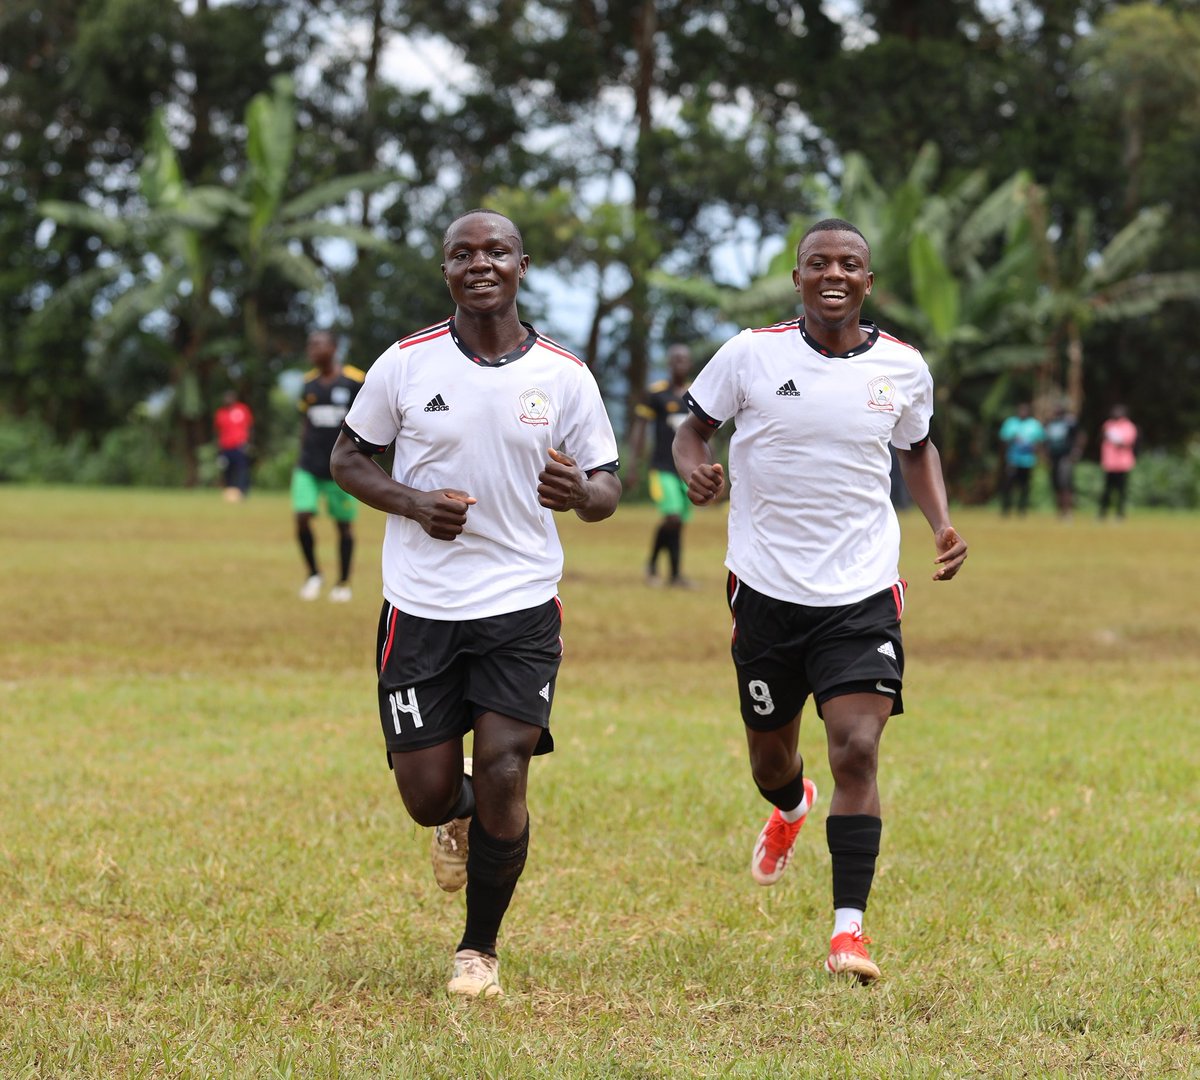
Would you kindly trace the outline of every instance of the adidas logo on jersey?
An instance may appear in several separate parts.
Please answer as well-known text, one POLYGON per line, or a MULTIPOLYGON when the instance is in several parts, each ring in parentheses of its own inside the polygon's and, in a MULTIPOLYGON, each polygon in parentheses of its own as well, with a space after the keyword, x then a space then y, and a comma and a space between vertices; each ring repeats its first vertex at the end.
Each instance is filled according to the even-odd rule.
POLYGON ((449 407, 444 400, 440 393, 430 400, 424 408, 424 411, 430 412, 443 411, 449 411, 449 407))
POLYGON ((882 645, 878 647, 877 652, 890 658, 896 661, 896 654, 892 644, 890 641, 885 641, 882 645))
POLYGON ((801 392, 797 388, 794 380, 789 379, 786 383, 780 386, 776 393, 779 396, 801 396, 801 392))

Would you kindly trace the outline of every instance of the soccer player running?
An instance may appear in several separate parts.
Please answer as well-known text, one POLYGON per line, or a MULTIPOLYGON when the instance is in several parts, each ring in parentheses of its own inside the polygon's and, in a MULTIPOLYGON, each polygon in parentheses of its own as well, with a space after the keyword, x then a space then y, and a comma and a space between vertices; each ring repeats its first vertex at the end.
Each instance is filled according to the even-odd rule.
POLYGON ((653 427, 649 479, 650 493, 661 516, 655 534, 647 566, 646 583, 659 586, 658 563, 660 554, 666 552, 669 564, 669 585, 687 588, 690 584, 681 572, 683 527, 691 517, 691 505, 687 497, 686 485, 677 473, 672 456, 672 444, 675 432, 688 415, 686 392, 689 386, 692 361, 691 350, 685 344, 673 344, 668 348, 667 357, 669 378, 652 384, 643 400, 636 406, 634 421, 630 436, 630 467, 627 471, 626 486, 632 488, 637 486, 637 472, 644 454, 647 429, 653 427))
POLYGON ((313 368, 306 375, 299 402, 303 417, 299 458, 291 480, 291 497, 297 539, 309 574, 299 592, 300 599, 312 601, 319 597, 324 580, 319 568, 312 519, 318 512, 322 497, 338 531, 339 578, 327 596, 331 602, 349 602, 352 597, 350 578, 354 547, 353 524, 357 515, 357 504, 333 481, 330 466, 331 452, 349 408, 363 384, 364 373, 356 367, 341 364, 337 358, 337 339, 331 332, 322 330, 309 334, 306 351, 313 368))
POLYGON ((832 863, 834 922, 826 969, 869 983, 881 974, 866 949, 863 922, 883 829, 877 779, 878 747, 887 718, 902 711, 903 652, 900 629, 906 583, 898 578, 900 529, 889 498, 890 444, 896 448, 906 486, 934 530, 936 581, 951 580, 963 564, 968 547, 951 524, 938 452, 929 437, 933 395, 930 373, 919 352, 859 318, 873 283, 868 242, 853 224, 832 218, 813 225, 799 242, 793 278, 804 316, 765 328, 744 331, 723 345, 690 387, 690 415, 674 440, 674 457, 693 504, 706 505, 719 497, 726 483, 722 466, 711 462, 708 441, 722 422, 737 422, 729 448, 728 599, 733 618, 732 650, 753 779, 773 810, 754 846, 750 873, 761 886, 777 883, 789 862, 798 833, 818 794, 797 751, 801 709, 810 694, 825 725, 834 790, 825 827, 832 863))
POLYGON ((549 722, 561 652, 561 606, 556 592, 564 560, 552 512, 574 511, 585 522, 601 521, 613 514, 620 496, 616 441, 595 380, 579 358, 519 320, 516 295, 529 264, 520 232, 508 218, 489 210, 472 210, 451 223, 444 236, 442 272, 456 307, 453 317, 404 338, 385 351, 370 369, 333 450, 333 475, 349 493, 388 514, 383 547, 383 604, 377 633, 378 702, 389 763, 408 813, 418 824, 434 827, 432 851, 435 880, 447 892, 466 886, 466 921, 448 988, 453 995, 493 996, 501 993, 496 939, 526 860, 530 831, 525 792, 530 757, 553 749, 549 722), (371 459, 395 443, 394 465, 390 478, 371 459), (464 735, 473 731, 472 758, 464 758, 464 735))

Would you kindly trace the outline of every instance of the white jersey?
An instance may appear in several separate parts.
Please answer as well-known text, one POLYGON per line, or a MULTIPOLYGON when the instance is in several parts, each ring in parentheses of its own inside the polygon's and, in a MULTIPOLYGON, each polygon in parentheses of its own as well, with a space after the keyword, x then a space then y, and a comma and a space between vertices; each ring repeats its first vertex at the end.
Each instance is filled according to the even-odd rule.
POLYGON ((863 322, 869 340, 846 355, 828 355, 804 333, 802 318, 761 329, 745 330, 721 347, 690 387, 689 405, 699 418, 714 427, 732 418, 736 425, 729 451, 730 505, 726 567, 755 590, 778 599, 807 606, 828 607, 854 603, 896 583, 901 531, 890 500, 890 444, 904 450, 927 438, 932 411, 932 378, 920 352, 863 322))
POLYGON ((473 355, 458 339, 452 318, 393 344, 374 362, 344 424, 360 447, 379 453, 395 442, 393 479, 423 492, 446 488, 464 491, 478 501, 468 508, 464 532, 452 541, 432 539, 414 520, 389 514, 382 551, 383 593, 387 600, 405 612, 427 618, 454 621, 487 617, 533 607, 555 597, 564 559, 552 511, 538 504, 537 485, 551 447, 571 456, 586 473, 617 470, 618 447, 594 377, 578 356, 532 330, 519 348, 493 362, 473 355))

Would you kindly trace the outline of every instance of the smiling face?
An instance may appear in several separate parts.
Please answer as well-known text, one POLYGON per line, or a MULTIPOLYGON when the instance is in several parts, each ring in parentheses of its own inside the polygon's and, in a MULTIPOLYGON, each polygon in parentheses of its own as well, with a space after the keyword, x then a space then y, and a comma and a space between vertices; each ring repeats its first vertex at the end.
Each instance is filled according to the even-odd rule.
POLYGON ((500 313, 514 306, 519 285, 528 267, 528 256, 523 253, 522 242, 516 227, 504 216, 490 213, 470 213, 452 223, 444 238, 442 272, 456 306, 460 311, 483 315, 500 313))
POLYGON ((870 269, 870 254, 866 241, 856 233, 839 229, 812 232, 801 241, 797 256, 797 266, 793 271, 794 285, 802 300, 807 327, 836 334, 857 328, 864 299, 870 294, 874 276, 870 269))

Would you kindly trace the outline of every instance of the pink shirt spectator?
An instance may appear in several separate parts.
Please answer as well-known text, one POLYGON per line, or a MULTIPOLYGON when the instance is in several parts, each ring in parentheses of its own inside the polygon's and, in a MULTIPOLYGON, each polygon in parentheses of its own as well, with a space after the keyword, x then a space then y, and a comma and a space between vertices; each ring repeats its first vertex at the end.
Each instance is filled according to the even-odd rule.
POLYGON ((1106 472, 1128 472, 1133 469, 1135 462, 1134 448, 1137 437, 1137 428, 1127 417, 1107 419, 1102 428, 1102 438, 1100 458, 1102 469, 1106 472))

